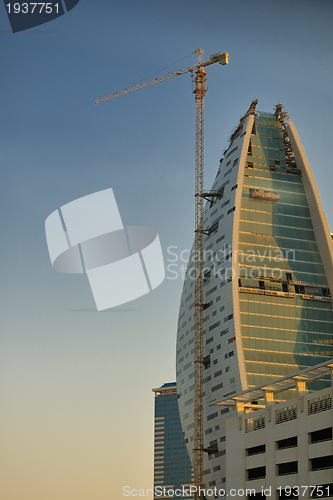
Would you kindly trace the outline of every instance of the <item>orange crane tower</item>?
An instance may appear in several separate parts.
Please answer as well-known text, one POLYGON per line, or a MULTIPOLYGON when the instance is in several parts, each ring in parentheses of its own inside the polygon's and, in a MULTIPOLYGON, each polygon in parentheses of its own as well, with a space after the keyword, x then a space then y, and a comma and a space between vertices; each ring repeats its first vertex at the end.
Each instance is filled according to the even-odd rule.
POLYGON ((173 73, 169 73, 164 76, 132 87, 96 100, 94 104, 97 104, 178 76, 190 72, 195 84, 195 102, 196 108, 195 131, 195 241, 194 249, 195 267, 195 356, 194 413, 194 483, 196 487, 195 500, 203 496, 199 493, 203 483, 203 369, 204 365, 203 352, 203 314, 204 306, 203 279, 204 257, 204 199, 219 199, 222 195, 217 191, 204 191, 204 99, 206 91, 206 73, 204 68, 218 62, 223 65, 228 64, 228 53, 219 52, 212 55, 209 61, 203 63, 201 58, 203 51, 199 48, 192 53, 198 53, 198 63, 192 67, 186 68, 173 73))

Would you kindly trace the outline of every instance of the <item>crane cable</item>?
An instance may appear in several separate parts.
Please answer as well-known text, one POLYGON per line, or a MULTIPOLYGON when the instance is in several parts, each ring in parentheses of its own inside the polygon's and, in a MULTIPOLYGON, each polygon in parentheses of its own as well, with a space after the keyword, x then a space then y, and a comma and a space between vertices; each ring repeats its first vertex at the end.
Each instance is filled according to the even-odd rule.
POLYGON ((197 51, 193 51, 192 53, 174 62, 158 71, 153 73, 154 74, 149 75, 142 79, 132 84, 131 87, 141 83, 147 80, 161 72, 168 69, 175 65, 177 65, 171 72, 171 70, 166 74, 168 74, 173 71, 175 71, 178 66, 180 66, 181 63, 191 57, 197 51))

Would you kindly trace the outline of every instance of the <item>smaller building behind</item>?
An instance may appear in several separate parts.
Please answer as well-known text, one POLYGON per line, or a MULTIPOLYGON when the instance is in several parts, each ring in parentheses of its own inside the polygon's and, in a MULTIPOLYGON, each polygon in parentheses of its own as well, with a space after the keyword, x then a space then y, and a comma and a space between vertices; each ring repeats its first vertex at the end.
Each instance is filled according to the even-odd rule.
POLYGON ((193 473, 184 438, 181 425, 178 407, 177 388, 175 383, 165 383, 159 388, 153 389, 155 396, 155 420, 154 443, 154 499, 158 499, 169 498, 174 496, 181 500, 184 498, 194 498, 187 494, 190 487, 193 482, 193 473), (173 496, 172 491, 176 493, 173 496))

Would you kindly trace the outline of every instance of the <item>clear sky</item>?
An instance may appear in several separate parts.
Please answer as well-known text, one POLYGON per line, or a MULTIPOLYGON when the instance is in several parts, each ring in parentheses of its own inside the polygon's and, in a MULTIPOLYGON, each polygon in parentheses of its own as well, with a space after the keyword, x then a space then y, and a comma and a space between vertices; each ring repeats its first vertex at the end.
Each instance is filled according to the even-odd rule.
POLYGON ((0 500, 121 500, 123 485, 144 489, 153 486, 153 388, 175 380, 175 350, 178 307, 183 280, 166 279, 160 287, 142 298, 109 311, 97 313, 86 276, 65 275, 52 270, 46 246, 44 224, 49 214, 64 204, 91 193, 113 187, 124 224, 153 226, 158 232, 166 259, 170 258, 167 247, 191 248, 194 223, 194 98, 189 74, 96 106, 94 100, 132 85, 152 74, 178 61, 200 46, 208 55, 220 50, 230 52, 229 66, 214 65, 207 69, 208 87, 205 104, 205 187, 210 188, 229 135, 254 98, 260 99, 257 109, 270 112, 278 101, 283 101, 297 129, 314 174, 329 223, 333 230, 332 199, 332 35, 333 3, 329 0, 98 0, 83 0, 69 13, 45 25, 15 34, 11 32, 4 5, 0 4, 1 118, 0 152, 1 178, 1 305, 0 500))

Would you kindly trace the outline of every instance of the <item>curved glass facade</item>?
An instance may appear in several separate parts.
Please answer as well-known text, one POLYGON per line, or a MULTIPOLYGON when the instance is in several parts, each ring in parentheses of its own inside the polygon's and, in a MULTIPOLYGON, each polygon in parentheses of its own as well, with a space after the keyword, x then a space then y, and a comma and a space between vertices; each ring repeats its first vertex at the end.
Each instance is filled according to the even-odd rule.
MULTIPOLYGON (((220 191, 221 198, 207 202, 205 207, 204 334, 204 460, 204 487, 226 486, 225 462, 226 420, 229 416, 228 408, 222 409, 212 406, 214 402, 251 387, 333 358, 333 316, 330 285, 333 257, 333 247, 324 213, 314 223, 314 215, 322 211, 316 188, 309 184, 309 170, 300 159, 295 159, 285 125, 275 115, 256 111, 252 106, 240 122, 220 163, 212 189, 220 191), (325 243, 318 228, 320 223, 328 234, 329 246, 325 243)), ((194 322, 194 264, 192 254, 189 261, 180 304, 177 339, 177 379, 178 401, 182 426, 191 459, 193 458, 194 322)))
POLYGON ((308 204, 299 170, 286 164, 283 133, 281 124, 274 115, 261 113, 254 120, 244 175, 239 234, 240 300, 241 328, 246 369, 249 387, 261 384, 273 379, 325 361, 333 356, 333 314, 331 301, 328 297, 328 285, 314 233, 308 204))

